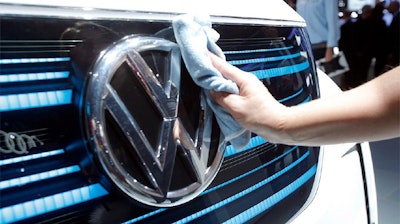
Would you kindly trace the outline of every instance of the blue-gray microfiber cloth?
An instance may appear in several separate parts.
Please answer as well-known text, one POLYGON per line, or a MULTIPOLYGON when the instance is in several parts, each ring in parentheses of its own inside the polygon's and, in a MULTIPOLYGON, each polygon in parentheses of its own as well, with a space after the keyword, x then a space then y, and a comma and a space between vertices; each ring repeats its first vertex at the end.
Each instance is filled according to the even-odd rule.
POLYGON ((220 36, 218 32, 213 29, 208 15, 198 15, 185 14, 174 17, 172 25, 176 41, 179 46, 186 67, 194 82, 203 89, 207 103, 214 113, 219 126, 226 142, 230 142, 235 149, 240 149, 247 145, 251 136, 251 132, 244 128, 231 116, 229 112, 215 102, 210 95, 210 90, 221 91, 237 94, 239 94, 239 90, 236 83, 223 77, 221 73, 213 66, 208 52, 211 52, 225 60, 225 57, 222 51, 216 43, 220 36))

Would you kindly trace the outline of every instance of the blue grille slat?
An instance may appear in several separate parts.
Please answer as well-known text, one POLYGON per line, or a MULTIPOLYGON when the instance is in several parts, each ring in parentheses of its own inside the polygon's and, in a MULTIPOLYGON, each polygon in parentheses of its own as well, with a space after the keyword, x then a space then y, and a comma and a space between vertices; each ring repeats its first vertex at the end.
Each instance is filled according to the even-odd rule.
POLYGON ((131 220, 129 220, 125 222, 122 223, 124 224, 129 224, 137 222, 143 220, 152 216, 158 214, 162 212, 167 211, 167 209, 165 208, 160 208, 162 209, 158 209, 154 211, 141 216, 135 218, 131 220))
POLYGON ((286 66, 275 68, 266 69, 262 70, 252 71, 252 73, 256 75, 259 79, 263 79, 277 77, 291 74, 303 71, 309 68, 309 63, 308 61, 304 61, 304 62, 297 64, 289 66, 286 66))
POLYGON ((18 64, 35 63, 43 63, 62 62, 66 62, 70 61, 70 58, 68 57, 54 57, 50 58, 20 58, 4 59, 0 59, 0 65, 14 64, 18 64))
POLYGON ((33 81, 48 80, 52 80, 68 78, 70 73, 69 71, 60 71, 58 72, 49 72, 31 73, 11 74, 6 74, 0 75, 0 83, 13 83, 18 82, 33 81))
POLYGON ((59 155, 65 153, 64 149, 58 149, 56 150, 48 151, 29 155, 17 157, 8 159, 0 160, 0 167, 3 166, 7 165, 14 164, 27 161, 32 161, 38 159, 44 158, 48 158, 52 156, 59 155))
MULTIPOLYGON (((289 154, 294 150, 295 150, 299 147, 298 146, 294 146, 289 150, 272 160, 267 163, 266 163, 237 177, 225 182, 221 184, 206 190, 199 195, 201 196, 207 194, 208 194, 214 191, 222 188, 232 183, 248 176, 262 169, 284 157, 289 154)), ((125 224, 134 223, 145 219, 162 212, 167 211, 167 209, 159 209, 152 212, 136 218, 129 221, 125 222, 125 224)), ((295 166, 294 164, 297 164, 304 160, 310 153, 306 152, 304 155, 284 169, 285 171, 281 170, 280 172, 282 173, 278 175, 278 176, 285 172, 286 172, 295 166)), ((209 209, 211 208, 216 205, 214 205, 207 208, 205 209, 209 209)), ((277 176, 277 173, 273 174, 277 176)), ((271 178, 272 176, 268 177, 271 178)), ((199 216, 195 217, 198 218, 199 216)))
POLYGON ((25 220, 33 217, 51 212, 69 207, 78 204, 82 203, 102 197, 109 193, 99 184, 95 184, 87 186, 67 191, 29 201, 6 207, 0 208, 0 223, 10 223, 25 220))
POLYGON ((257 58, 241 60, 231 60, 227 62, 232 65, 242 65, 256 63, 263 63, 276 61, 292 59, 296 58, 300 56, 300 53, 295 53, 293 54, 283 55, 270 57, 264 58, 257 58))
POLYGON ((311 101, 311 96, 307 96, 307 98, 300 103, 298 104, 303 104, 308 102, 311 101))
POLYGON ((266 140, 259 136, 254 136, 256 137, 252 137, 249 142, 245 147, 240 150, 235 149, 232 145, 227 146, 225 152, 224 157, 227 157, 232 156, 240 152, 243 152, 250 149, 261 145, 267 143, 267 141, 266 140))
MULTIPOLYGON (((80 187, 71 187, 70 190, 66 190, 38 198, 13 204, 0 208, 0 223, 10 223, 22 221, 41 215, 58 210, 64 209, 71 206, 87 202, 104 196, 108 194, 108 191, 103 188, 101 184, 97 183, 88 186, 80 187)), ((43 181, 52 181, 53 178, 68 178, 69 175, 81 172, 81 169, 79 165, 70 165, 72 166, 61 167, 28 175, 0 181, 0 190, 14 190, 13 188, 24 186, 28 187, 36 182, 43 181)), ((64 148, 55 150, 28 155, 7 159, 0 160, 0 167, 11 165, 15 164, 25 168, 22 168, 27 170, 25 162, 42 163, 42 159, 50 159, 54 157, 65 153, 64 148)), ((43 195, 45 195, 46 191, 43 191, 43 195)))
POLYGON ((52 106, 57 106, 62 105, 71 104, 72 100, 72 89, 65 90, 61 90, 42 92, 28 93, 20 94, 0 95, 0 112, 4 112, 17 110, 37 108, 52 106))
POLYGON ((299 91, 293 94, 292 95, 279 100, 277 101, 281 102, 281 103, 292 99, 295 98, 300 95, 304 92, 304 90, 302 87, 299 91))
POLYGON ((80 167, 78 165, 74 165, 74 166, 65 167, 53 170, 38 173, 26 176, 19 177, 10 179, 8 180, 0 181, 0 190, 3 190, 9 188, 15 187, 32 183, 39 181, 45 180, 73 173, 78 172, 80 171, 80 167))
MULTIPOLYGON (((270 176, 264 180, 236 194, 213 205, 193 214, 176 222, 173 223, 177 224, 181 224, 189 222, 215 210, 235 201, 236 200, 252 192, 256 191, 256 190, 282 175, 291 169, 305 159, 309 154, 309 152, 308 152, 291 164, 280 171, 270 176)), ((274 197, 274 195, 272 196, 265 200, 267 200, 272 197, 274 197)), ((278 200, 273 200, 277 202, 280 201, 278 200)), ((285 197, 281 197, 280 200, 284 198, 285 197)), ((298 185, 294 185, 297 186, 296 190, 298 187, 298 185)), ((288 185, 287 187, 292 185, 288 185)), ((298 178, 301 179, 302 177, 298 178)))
POLYGON ((285 47, 272 48, 260 49, 247 50, 229 51, 224 51, 222 52, 226 55, 237 54, 250 54, 255 53, 270 52, 277 51, 288 50, 293 49, 293 46, 289 46, 285 47))
POLYGON ((288 185, 268 198, 259 203, 236 216, 222 223, 230 224, 233 223, 244 223, 250 220, 260 214, 274 205, 289 195, 294 192, 315 175, 317 169, 315 164, 311 168, 300 177, 293 182, 288 185))
POLYGON ((201 193, 203 194, 200 195, 203 195, 221 188, 241 179, 264 168, 273 163, 277 161, 290 153, 294 150, 298 148, 298 146, 294 146, 289 150, 279 156, 268 162, 258 167, 243 174, 230 180, 223 183, 219 185, 209 189, 201 193))
MULTIPOLYGON (((70 63, 71 57, 39 57, 35 58, 12 58, 0 59, 0 64, 3 68, 1 73, 8 72, 5 74, 0 74, 0 83, 9 84, 19 83, 16 87, 11 86, 8 88, 13 88, 12 93, 0 95, 0 112, 4 112, 37 108, 70 104, 72 101, 72 89, 67 89, 49 90, 54 89, 54 85, 52 85, 50 81, 48 86, 42 86, 45 88, 39 92, 33 92, 36 90, 26 93, 22 93, 22 91, 14 92, 28 88, 32 89, 36 85, 35 81, 49 81, 67 79, 70 75, 66 63, 70 63)), ((38 85, 44 82, 37 82, 38 85)))
MULTIPOLYGON (((32 218, 59 210, 63 212, 67 208, 99 198, 108 194, 107 190, 99 183, 94 180, 90 182, 83 178, 84 173, 78 163, 81 158, 74 158, 67 156, 67 151, 63 149, 66 145, 60 145, 63 140, 63 135, 68 135, 68 132, 54 133, 61 138, 55 142, 51 142, 53 133, 47 133, 42 140, 50 147, 57 146, 61 148, 49 151, 36 147, 37 153, 24 155, 12 158, 5 158, 0 161, 0 168, 5 171, 17 170, 8 176, 3 176, 0 182, 0 191, 7 194, 0 209, 0 223, 26 222, 32 218)), ((0 83, 3 87, 0 96, 0 112, 10 112, 49 107, 54 107, 72 104, 75 84, 71 82, 70 76, 74 75, 71 69, 71 59, 68 54, 69 50, 60 49, 60 47, 74 48, 74 40, 68 46, 60 44, 60 40, 23 41, 23 43, 31 43, 28 50, 24 47, 18 47, 18 41, 10 40, 0 47, 9 51, 1 51, 4 58, 0 58, 0 83)), ((43 126, 33 123, 32 130, 37 130, 43 126)), ((45 124, 48 130, 54 130, 52 125, 45 124)), ((27 123, 26 119, 19 122, 27 123)), ((52 110, 46 110, 50 115, 52 110)), ((33 113, 37 113, 36 109, 33 113)))

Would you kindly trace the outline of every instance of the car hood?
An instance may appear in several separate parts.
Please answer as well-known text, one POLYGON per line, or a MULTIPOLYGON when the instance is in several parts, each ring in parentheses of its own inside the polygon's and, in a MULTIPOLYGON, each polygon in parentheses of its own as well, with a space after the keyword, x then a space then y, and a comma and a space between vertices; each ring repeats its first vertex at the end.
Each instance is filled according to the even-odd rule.
MULTIPOLYGON (((153 13, 158 14, 165 14, 163 18, 176 14, 187 13, 208 14, 214 17, 214 21, 220 20, 225 23, 228 16, 231 22, 249 23, 260 24, 264 24, 266 20, 270 23, 271 21, 291 23, 295 23, 301 26, 305 26, 304 19, 282 0, 270 0, 263 2, 256 0, 237 1, 225 0, 210 0, 192 1, 184 0, 164 1, 160 0, 130 1, 123 0, 103 1, 89 1, 75 0, 63 1, 43 0, 39 1, 25 0, 0 0, 0 4, 5 4, 8 8, 3 7, 2 14, 9 14, 12 10, 12 6, 23 5, 27 7, 35 6, 36 7, 58 7, 60 12, 64 9, 79 8, 83 9, 89 13, 97 10, 124 11, 153 13)), ((12 13, 23 13, 19 10, 12 13)))

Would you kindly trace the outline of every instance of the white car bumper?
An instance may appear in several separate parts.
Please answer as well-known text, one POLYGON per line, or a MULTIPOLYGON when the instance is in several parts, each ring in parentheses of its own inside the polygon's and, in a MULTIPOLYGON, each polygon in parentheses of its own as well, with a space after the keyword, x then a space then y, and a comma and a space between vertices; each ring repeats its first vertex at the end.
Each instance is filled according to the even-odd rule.
MULTIPOLYGON (((350 144, 328 145, 321 148, 320 158, 321 164, 319 168, 316 181, 318 182, 314 191, 308 202, 303 208, 291 221, 291 223, 355 223, 378 223, 377 202, 374 172, 370 151, 369 142, 359 144, 350 144)), ((321 97, 326 97, 341 92, 337 86, 327 75, 320 71, 318 71, 321 90, 321 97)))

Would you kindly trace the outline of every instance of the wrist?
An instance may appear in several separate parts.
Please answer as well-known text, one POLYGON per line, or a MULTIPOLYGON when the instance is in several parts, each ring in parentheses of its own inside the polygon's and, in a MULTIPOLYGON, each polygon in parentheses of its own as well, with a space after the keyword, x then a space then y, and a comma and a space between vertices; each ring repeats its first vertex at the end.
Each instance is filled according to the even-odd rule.
POLYGON ((291 141, 290 132, 289 133, 290 127, 290 120, 291 108, 283 105, 279 103, 279 104, 273 106, 269 104, 269 110, 268 108, 267 113, 263 113, 263 119, 260 119, 259 134, 265 138, 269 141, 273 143, 287 143, 291 141))

